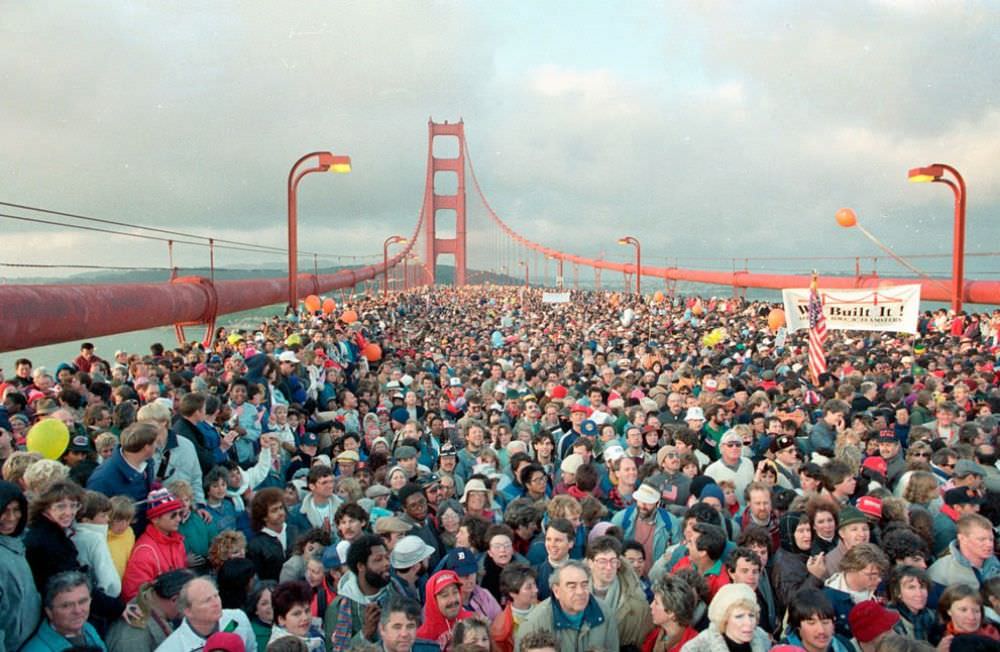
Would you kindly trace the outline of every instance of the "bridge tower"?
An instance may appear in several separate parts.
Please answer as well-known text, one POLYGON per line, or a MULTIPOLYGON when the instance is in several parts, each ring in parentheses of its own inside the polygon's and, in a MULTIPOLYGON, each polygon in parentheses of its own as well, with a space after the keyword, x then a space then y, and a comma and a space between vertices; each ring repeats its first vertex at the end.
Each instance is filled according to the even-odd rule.
POLYGON ((428 161, 423 210, 425 253, 424 264, 425 280, 428 285, 435 285, 437 256, 441 254, 453 254, 455 263, 455 286, 465 286, 467 281, 466 237, 465 145, 463 120, 456 123, 436 123, 429 119, 428 161), (456 137, 459 144, 456 158, 437 158, 434 154, 435 137, 456 137), (453 210, 455 217, 455 237, 437 238, 437 225, 438 211, 453 210), (435 180, 437 172, 454 172, 457 177, 457 191, 453 194, 436 194, 435 189, 435 180))

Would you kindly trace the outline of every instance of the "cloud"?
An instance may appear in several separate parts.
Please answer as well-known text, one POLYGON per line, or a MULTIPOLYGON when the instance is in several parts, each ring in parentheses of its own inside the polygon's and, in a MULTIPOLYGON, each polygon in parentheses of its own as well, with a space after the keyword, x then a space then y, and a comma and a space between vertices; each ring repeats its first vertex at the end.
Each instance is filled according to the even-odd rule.
MULTIPOLYGON (((1000 184, 992 170, 1000 150, 996 29, 1000 11, 991 5, 850 2, 822 8, 792 3, 637 3, 621 18, 614 7, 549 4, 522 27, 505 4, 364 2, 208 4, 200 7, 116 2, 58 3, 51 0, 8 6, 0 41, 5 95, 0 101, 2 199, 279 245, 283 242, 287 169, 304 152, 327 148, 352 155, 355 171, 347 177, 308 176, 299 187, 300 238, 323 251, 379 253, 386 234, 411 232, 421 206, 426 170, 426 120, 464 119, 472 159, 489 202, 513 227, 550 247, 625 260, 631 251, 614 243, 626 232, 643 238, 644 258, 657 265, 678 258, 689 266, 730 266, 733 257, 850 254, 871 248, 833 223, 835 209, 851 205, 866 224, 901 251, 948 251, 951 201, 944 189, 915 188, 904 180, 907 168, 936 160, 955 164, 970 182, 970 249, 996 239, 999 228, 982 218, 1000 207, 1000 184)), ((74 262, 110 257, 119 265, 164 259, 164 246, 63 234, 3 221, 7 258, 53 257, 74 262)), ((474 265, 495 255, 497 246, 470 180, 468 205, 474 265)))

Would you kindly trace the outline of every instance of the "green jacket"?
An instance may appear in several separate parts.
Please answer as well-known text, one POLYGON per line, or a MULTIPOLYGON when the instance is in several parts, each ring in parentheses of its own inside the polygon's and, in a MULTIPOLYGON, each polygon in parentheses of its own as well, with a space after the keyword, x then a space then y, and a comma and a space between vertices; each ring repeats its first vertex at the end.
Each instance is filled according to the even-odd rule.
POLYGON ((594 649, 610 652, 620 649, 619 642, 618 628, 614 620, 615 617, 607 605, 597 598, 591 596, 583 614, 583 620, 578 629, 571 623, 554 598, 549 598, 536 605, 525 620, 518 628, 515 641, 515 652, 521 652, 521 642, 526 635, 533 632, 543 630, 554 632, 558 642, 558 652, 575 652, 594 649))

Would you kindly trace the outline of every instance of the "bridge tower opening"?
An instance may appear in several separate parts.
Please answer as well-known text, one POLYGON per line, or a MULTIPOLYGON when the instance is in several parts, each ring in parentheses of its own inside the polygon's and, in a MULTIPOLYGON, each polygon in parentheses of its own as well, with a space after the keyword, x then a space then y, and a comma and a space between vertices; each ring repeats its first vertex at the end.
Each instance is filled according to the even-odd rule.
POLYGON ((432 286, 436 281, 436 264, 439 255, 450 254, 454 256, 456 286, 464 286, 467 282, 466 235, 465 146, 464 124, 461 120, 457 123, 439 123, 429 120, 428 163, 423 209, 425 254, 424 269, 426 282, 432 286), (438 152, 445 150, 456 155, 445 157, 435 156, 435 139, 457 141, 457 147, 438 147, 438 152), (442 226, 447 225, 444 231, 451 237, 438 237, 438 217, 442 217, 442 226), (449 227, 454 224, 453 232, 449 227))

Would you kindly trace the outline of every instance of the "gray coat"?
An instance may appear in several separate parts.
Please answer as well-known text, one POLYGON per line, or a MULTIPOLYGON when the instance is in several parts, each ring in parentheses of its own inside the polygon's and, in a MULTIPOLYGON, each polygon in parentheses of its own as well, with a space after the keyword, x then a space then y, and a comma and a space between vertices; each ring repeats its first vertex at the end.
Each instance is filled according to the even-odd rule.
MULTIPOLYGON (((689 641, 681 648, 681 652, 728 652, 728 647, 722 634, 713 624, 689 641)), ((770 637, 759 627, 755 630, 751 645, 752 652, 766 652, 772 648, 770 637)))
POLYGON ((554 598, 549 598, 537 604, 517 629, 515 652, 521 652, 521 642, 526 635, 533 632, 543 630, 554 632, 558 642, 558 652, 578 652, 586 650, 595 649, 611 652, 619 649, 619 641, 618 628, 613 614, 606 604, 592 595, 584 612, 583 621, 578 629, 571 626, 566 616, 554 601, 554 598))
POLYGON ((41 612, 41 598, 37 591, 31 570, 26 560, 24 545, 18 537, 0 536, 0 650, 17 650, 30 638, 39 624, 41 612))

